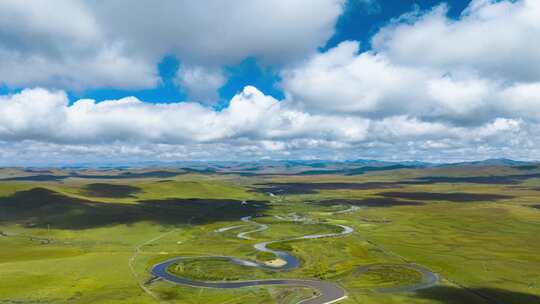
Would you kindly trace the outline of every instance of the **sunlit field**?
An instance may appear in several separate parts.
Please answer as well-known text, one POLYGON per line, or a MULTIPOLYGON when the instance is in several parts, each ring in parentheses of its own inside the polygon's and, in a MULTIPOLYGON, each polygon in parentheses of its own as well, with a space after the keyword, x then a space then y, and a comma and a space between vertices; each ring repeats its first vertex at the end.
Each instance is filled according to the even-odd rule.
POLYGON ((490 303, 528 304, 540 303, 540 241, 540 211, 537 200, 540 186, 540 170, 490 166, 474 168, 446 168, 406 169, 371 172, 359 175, 325 174, 311 175, 171 174, 164 176, 153 174, 118 178, 118 172, 107 172, 111 176, 70 177, 54 180, 34 180, 37 174, 10 173, 11 178, 0 183, 0 303, 296 303, 316 296, 318 291, 302 286, 262 286, 227 289, 200 288, 176 284, 154 277, 150 271, 154 265, 172 258, 183 257, 167 270, 176 277, 205 282, 232 282, 284 278, 328 281, 345 290, 347 296, 338 303, 443 303, 447 304, 490 303), (254 249, 253 244, 276 240, 268 248, 287 252, 298 258, 299 267, 287 270, 248 267, 235 264, 217 256, 232 257, 262 263, 278 263, 276 255, 254 249), (306 235, 335 234, 342 230, 339 225, 351 227, 354 232, 334 237, 296 239, 306 235), (428 272, 439 278, 435 284, 426 284, 428 272), (252 222, 240 220, 250 215, 252 222), (260 224, 268 228, 256 231, 260 224))

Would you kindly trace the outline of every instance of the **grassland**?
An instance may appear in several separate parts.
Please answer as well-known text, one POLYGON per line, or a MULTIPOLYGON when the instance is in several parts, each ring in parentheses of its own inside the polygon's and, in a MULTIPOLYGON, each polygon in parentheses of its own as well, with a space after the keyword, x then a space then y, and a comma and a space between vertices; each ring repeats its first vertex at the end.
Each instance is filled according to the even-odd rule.
POLYGON ((267 271, 251 267, 233 264, 228 260, 216 258, 206 259, 195 258, 180 261, 169 269, 169 271, 181 277, 185 277, 200 281, 236 281, 262 279, 271 279, 277 274, 271 271, 267 271))
POLYGON ((337 175, 242 176, 231 174, 184 174, 175 176, 131 178, 85 178, 75 177, 43 181, 10 180, 0 183, 0 303, 295 303, 312 295, 312 290, 289 287, 263 287, 228 290, 199 289, 174 285, 161 281, 150 282, 149 268, 156 263, 175 256, 194 257, 172 271, 186 277, 204 280, 243 280, 255 278, 315 278, 335 282, 347 290, 348 298, 339 303, 442 303, 446 304, 493 303, 528 304, 540 303, 540 211, 537 207, 540 183, 537 171, 505 167, 461 168, 410 169, 374 172, 353 176, 337 175), (202 260, 195 257, 221 255, 262 261, 273 259, 252 248, 256 242, 283 239, 309 234, 337 232, 332 224, 344 224, 354 228, 356 232, 345 237, 276 243, 271 246, 289 251, 301 259, 301 268, 277 272, 249 269, 220 260, 202 260), (411 263, 422 265, 441 276, 440 286, 413 292, 385 293, 380 288, 406 286, 421 280, 421 275, 413 269, 403 266, 411 263), (268 230, 250 235, 254 240, 242 240, 235 237, 237 233, 252 230, 248 225, 221 233, 216 233, 217 228, 246 225, 239 217, 257 214, 256 221, 270 225, 268 230), (367 272, 359 273, 358 268, 367 265, 376 265, 367 272), (266 192, 287 189, 270 196, 266 192), (360 208, 343 213, 352 205, 360 208))

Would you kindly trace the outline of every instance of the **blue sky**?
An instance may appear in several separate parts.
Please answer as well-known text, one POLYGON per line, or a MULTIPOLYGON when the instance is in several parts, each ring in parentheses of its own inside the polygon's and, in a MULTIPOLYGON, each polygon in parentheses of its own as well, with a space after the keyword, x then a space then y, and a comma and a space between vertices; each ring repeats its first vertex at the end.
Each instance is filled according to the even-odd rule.
POLYGON ((448 15, 454 18, 458 17, 467 6, 471 0, 455 0, 450 2, 437 0, 388 0, 384 1, 349 1, 343 14, 338 20, 336 27, 336 32, 328 41, 323 49, 334 47, 342 41, 347 40, 352 40, 359 41, 369 49, 369 41, 372 35, 376 33, 379 28, 385 25, 392 19, 414 10, 428 10, 440 4, 448 4, 450 9, 448 15))
POLYGON ((55 3, 52 10, 45 2, 0 1, 0 165, 45 165, 81 163, 198 160, 317 159, 337 159, 376 158, 386 160, 417 160, 445 162, 501 157, 528 159, 540 159, 540 40, 540 2, 533 0, 475 0, 461 1, 411 0, 238 0, 233 6, 227 0, 209 0, 204 2, 152 1, 104 1, 76 0, 55 3))

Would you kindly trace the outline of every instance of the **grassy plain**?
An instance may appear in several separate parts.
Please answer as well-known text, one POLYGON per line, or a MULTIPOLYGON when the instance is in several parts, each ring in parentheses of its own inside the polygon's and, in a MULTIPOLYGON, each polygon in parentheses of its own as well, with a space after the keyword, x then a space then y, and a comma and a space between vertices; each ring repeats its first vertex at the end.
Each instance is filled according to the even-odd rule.
POLYGON ((207 174, 188 174, 165 178, 104 179, 67 178, 60 181, 8 181, 0 183, 0 303, 295 303, 312 295, 312 290, 289 287, 263 287, 228 290, 199 289, 174 285, 160 281, 149 283, 149 269, 153 264, 175 256, 193 257, 178 273, 195 279, 226 280, 261 278, 316 278, 336 282, 347 290, 348 298, 339 303, 426 303, 461 304, 490 303, 529 304, 540 303, 540 209, 534 208, 538 203, 540 181, 535 170, 525 172, 509 167, 410 169, 374 172, 356 176, 332 175, 250 176, 207 174), (251 247, 257 242, 290 238, 308 234, 337 232, 331 224, 342 224, 354 227, 355 233, 342 237, 277 243, 272 246, 291 252, 301 259, 301 267, 291 271, 254 271, 218 260, 206 261, 194 257, 219 255, 258 260, 272 259, 251 247), (406 286, 422 279, 418 272, 402 265, 408 263, 420 264, 441 276, 440 286, 414 292, 387 293, 376 291, 382 287, 406 286), (246 225, 239 217, 258 214, 255 220, 270 226, 269 230, 251 234, 252 240, 240 240, 235 235, 255 228, 247 225, 222 233, 214 231, 222 227, 246 225), (295 194, 277 193, 273 196, 254 190, 270 183, 285 183, 295 194), (312 219, 309 223, 280 220, 274 216, 312 219), (364 265, 382 265, 360 275, 356 270, 364 265), (351 205, 360 208, 344 213, 351 205))

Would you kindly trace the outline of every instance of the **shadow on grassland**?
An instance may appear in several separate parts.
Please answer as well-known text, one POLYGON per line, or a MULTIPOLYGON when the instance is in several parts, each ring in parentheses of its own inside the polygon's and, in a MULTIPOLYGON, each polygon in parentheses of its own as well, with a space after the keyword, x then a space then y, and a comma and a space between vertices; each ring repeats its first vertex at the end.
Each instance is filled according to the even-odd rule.
POLYGON ((0 222, 18 223, 28 227, 45 227, 49 224, 51 228, 66 229, 83 229, 120 224, 130 224, 143 221, 148 221, 164 225, 172 225, 189 223, 196 224, 205 224, 220 221, 236 220, 241 217, 264 212, 268 207, 265 201, 249 201, 245 203, 237 200, 223 199, 172 199, 142 201, 132 204, 119 204, 95 202, 66 196, 44 188, 35 188, 30 190, 17 192, 11 196, 0 198, 0 222))
POLYGON ((446 304, 528 304, 540 304, 540 296, 531 294, 512 291, 502 289, 488 288, 474 288, 466 289, 454 287, 439 286, 427 289, 416 291, 416 295, 422 298, 434 300, 446 304))
POLYGON ((406 206, 414 206, 425 205, 421 202, 399 200, 392 198, 366 198, 364 199, 332 199, 313 202, 311 203, 321 206, 349 205, 361 207, 383 207, 406 206))
POLYGON ((151 171, 147 172, 125 172, 118 174, 94 174, 81 174, 76 172, 68 175, 40 174, 36 175, 12 177, 0 179, 0 181, 60 181, 69 178, 94 179, 110 179, 114 180, 123 179, 130 179, 153 178, 167 178, 174 177, 180 175, 186 174, 186 172, 157 171, 156 171, 151 171))
MULTIPOLYGON (((322 190, 362 190, 385 189, 394 189, 401 188, 412 185, 427 185, 443 183, 459 184, 463 183, 470 184, 514 185, 518 184, 529 179, 540 178, 540 173, 532 174, 484 176, 468 176, 460 177, 438 176, 432 176, 418 177, 413 179, 391 182, 370 182, 358 183, 342 182, 320 183, 270 183, 256 184, 257 187, 250 190, 251 192, 268 193, 272 193, 276 195, 314 194, 322 190)), ((466 198, 460 197, 459 193, 453 196, 447 196, 449 201, 466 201, 466 198)), ((498 198, 494 196, 490 199, 486 193, 487 200, 497 200, 498 198)), ((481 200, 476 198, 473 200, 481 200)), ((478 196, 481 194, 474 194, 478 196)))
POLYGON ((402 187, 398 183, 378 182, 355 183, 337 182, 330 183, 273 183, 257 184, 264 187, 254 188, 249 191, 264 193, 272 193, 280 195, 301 194, 315 194, 322 190, 360 190, 381 189, 398 188, 402 187))
POLYGON ((55 175, 51 174, 41 174, 37 175, 25 176, 12 177, 0 179, 0 181, 16 181, 14 182, 21 181, 37 181, 35 182, 44 181, 60 181, 66 178, 66 176, 55 175))
POLYGON ((522 165, 518 166, 513 166, 512 168, 519 170, 526 171, 539 169, 539 166, 537 165, 522 165))
POLYGON ((438 192, 383 192, 377 194, 389 198, 400 199, 423 200, 421 201, 441 200, 453 202, 464 202, 487 201, 495 201, 514 198, 513 196, 494 194, 469 193, 461 192, 436 193, 438 192))
POLYGON ((504 175, 482 176, 469 176, 459 177, 437 176, 431 176, 419 177, 409 181, 405 181, 399 182, 399 184, 406 185, 421 185, 426 184, 449 183, 462 183, 485 184, 495 184, 499 185, 510 184, 518 184, 529 179, 540 178, 540 173, 534 173, 532 174, 504 175))
POLYGON ((142 191, 142 189, 137 187, 126 185, 122 185, 102 183, 93 183, 86 185, 83 189, 85 194, 89 196, 98 197, 121 198, 126 198, 133 197, 133 195, 142 191))

